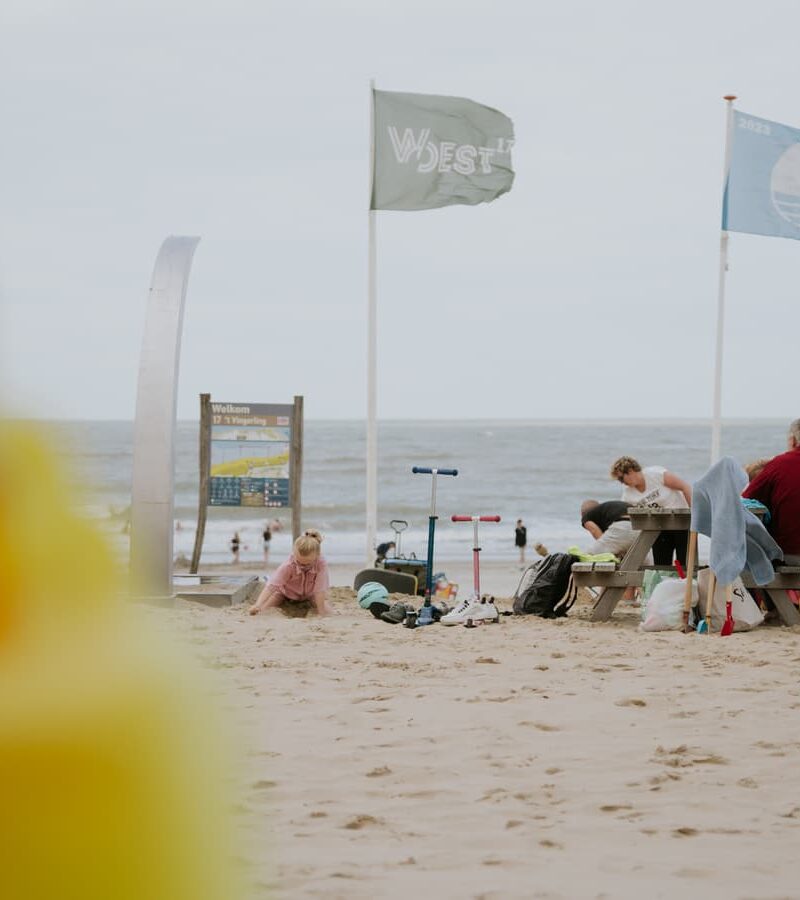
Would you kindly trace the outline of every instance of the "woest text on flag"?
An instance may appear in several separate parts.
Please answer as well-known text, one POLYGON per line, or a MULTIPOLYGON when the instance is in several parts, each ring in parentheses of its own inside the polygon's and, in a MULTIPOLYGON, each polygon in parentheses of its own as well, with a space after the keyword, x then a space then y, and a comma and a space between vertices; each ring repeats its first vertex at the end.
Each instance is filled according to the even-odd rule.
POLYGON ((482 174, 490 174, 492 170, 492 161, 496 154, 509 154, 513 146, 514 140, 498 138, 496 147, 484 147, 466 143, 460 144, 450 141, 430 141, 430 129, 423 128, 418 131, 408 128, 403 129, 402 136, 394 125, 387 128, 396 161, 401 164, 416 162, 416 171, 420 173, 445 172, 453 171, 464 176, 476 174, 479 166, 482 174))

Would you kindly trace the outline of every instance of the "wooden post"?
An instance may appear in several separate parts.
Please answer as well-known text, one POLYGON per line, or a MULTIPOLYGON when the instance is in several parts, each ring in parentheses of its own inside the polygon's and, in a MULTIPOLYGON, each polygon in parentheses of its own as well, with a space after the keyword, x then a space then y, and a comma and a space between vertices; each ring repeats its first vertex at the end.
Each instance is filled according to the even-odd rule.
POLYGON ((697 554, 697 531, 690 530, 689 536, 687 565, 686 576, 686 585, 684 598, 683 617, 683 625, 682 629, 683 633, 689 633, 694 630, 689 626, 689 621, 692 603, 692 586, 697 554))
POLYGON ((706 632, 709 636, 711 633, 711 613, 714 596, 716 588, 716 576, 713 570, 709 566, 709 575, 707 587, 707 593, 705 613, 706 632))
POLYGON ((200 401, 199 466, 199 484, 197 526, 194 547, 189 571, 192 575, 197 573, 201 556, 206 523, 209 492, 210 450, 210 394, 200 394, 200 401))
POLYGON ((303 396, 294 396, 294 407, 292 419, 292 428, 290 454, 290 504, 292 511, 292 531, 293 541, 299 537, 301 531, 302 515, 301 485, 302 479, 303 457, 303 396))

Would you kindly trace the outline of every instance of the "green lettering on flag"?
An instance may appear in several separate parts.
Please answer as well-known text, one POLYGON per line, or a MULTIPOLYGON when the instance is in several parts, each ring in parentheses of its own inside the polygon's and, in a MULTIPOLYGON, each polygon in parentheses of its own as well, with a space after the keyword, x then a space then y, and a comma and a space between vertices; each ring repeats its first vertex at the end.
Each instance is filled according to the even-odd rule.
POLYGON ((514 136, 512 120, 498 111, 466 99, 445 96, 374 91, 374 173, 371 208, 386 210, 422 210, 458 204, 472 205, 493 200, 510 190, 514 179, 511 158, 514 136))

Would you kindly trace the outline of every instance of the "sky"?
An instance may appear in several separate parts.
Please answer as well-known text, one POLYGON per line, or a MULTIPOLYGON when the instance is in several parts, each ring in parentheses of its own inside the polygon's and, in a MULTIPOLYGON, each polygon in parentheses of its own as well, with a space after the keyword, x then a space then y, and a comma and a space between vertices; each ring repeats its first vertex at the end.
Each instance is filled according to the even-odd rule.
MULTIPOLYGON (((247 0, 2 0, 0 21, 0 404, 13 414, 49 418, 132 419, 148 287, 159 244, 170 234, 199 235, 184 319, 178 417, 196 419, 201 391, 221 401, 282 403, 303 394, 307 418, 362 418, 366 409, 368 79, 384 90, 456 95, 499 108, 515 122, 514 188, 492 204, 418 212, 377 212, 378 418, 610 418, 709 417, 712 403, 726 94, 735 93, 740 110, 800 127, 800 5, 795 2, 547 2, 247 0)), ((800 330, 800 243, 733 233, 727 284, 722 404, 723 416, 797 418, 797 335, 800 330)))

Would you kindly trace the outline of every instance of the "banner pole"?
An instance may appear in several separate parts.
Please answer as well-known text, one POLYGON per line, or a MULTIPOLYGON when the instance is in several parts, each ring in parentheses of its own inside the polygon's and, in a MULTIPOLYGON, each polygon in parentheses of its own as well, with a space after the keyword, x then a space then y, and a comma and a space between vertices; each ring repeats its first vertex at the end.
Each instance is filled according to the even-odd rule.
POLYGON ((367 397, 366 460, 366 539, 365 558, 367 567, 372 565, 376 543, 377 523, 377 437, 376 404, 377 308, 376 289, 376 219, 372 204, 375 162, 374 111, 374 79, 369 80, 369 126, 370 132, 368 218, 368 276, 367 397))
POLYGON ((210 394, 204 393, 200 395, 199 459, 199 479, 198 512, 194 546, 189 570, 189 574, 197 574, 201 557, 207 519, 207 509, 209 501, 210 448, 211 420, 210 394))
MULTIPOLYGON (((720 252, 718 282, 718 298, 716 340, 711 447, 711 465, 719 460, 721 452, 721 392, 724 327, 724 313, 726 278, 728 267, 728 255, 729 233, 723 228, 720 239, 720 252)), ((727 104, 723 183, 723 203, 724 201, 730 167, 733 120, 733 101, 738 98, 734 95, 726 95, 724 98, 727 104)))

